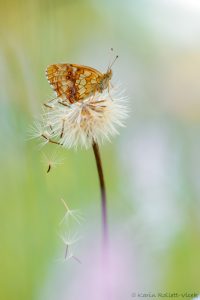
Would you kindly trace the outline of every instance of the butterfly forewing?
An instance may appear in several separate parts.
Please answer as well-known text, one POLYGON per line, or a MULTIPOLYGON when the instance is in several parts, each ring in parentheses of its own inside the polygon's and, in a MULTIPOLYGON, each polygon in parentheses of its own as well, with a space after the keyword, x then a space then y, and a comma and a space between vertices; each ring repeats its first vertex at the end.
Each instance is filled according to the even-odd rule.
POLYGON ((103 75, 98 71, 92 68, 80 65, 72 64, 54 64, 47 67, 46 71, 46 75, 49 82, 51 86, 56 93, 56 96, 64 101, 68 101, 72 103, 82 100, 95 93, 97 89, 96 88, 98 84, 99 84, 101 80, 103 75))

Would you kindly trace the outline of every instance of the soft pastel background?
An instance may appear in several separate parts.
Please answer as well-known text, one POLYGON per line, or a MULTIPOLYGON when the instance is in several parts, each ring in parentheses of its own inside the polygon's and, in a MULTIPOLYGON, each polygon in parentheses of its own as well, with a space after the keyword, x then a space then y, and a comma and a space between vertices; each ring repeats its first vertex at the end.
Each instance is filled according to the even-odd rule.
POLYGON ((46 174, 47 165, 42 162, 43 154, 37 150, 37 141, 27 141, 29 127, 41 111, 41 104, 51 98, 52 94, 44 72, 47 65, 56 62, 72 62, 93 66, 105 72, 109 59, 109 50, 112 46, 119 57, 113 69, 115 76, 124 86, 129 99, 130 115, 126 129, 121 129, 121 135, 101 148, 108 191, 110 227, 113 239, 123 241, 118 253, 129 253, 120 257, 120 269, 126 282, 116 294, 114 299, 129 300, 132 292, 199 292, 200 248, 200 54, 200 2, 196 0, 121 0, 117 1, 49 0, 0 0, 0 142, 0 299, 5 300, 55 300, 64 299, 77 300, 73 288, 77 291, 82 280, 83 269, 87 269, 87 257, 94 256, 92 243, 97 244, 100 238, 100 213, 98 184, 92 151, 58 151, 54 145, 49 145, 41 151, 47 153, 57 151, 58 157, 64 158, 64 164, 46 174), (74 231, 83 238, 77 244, 77 256, 83 260, 81 265, 71 260, 63 262, 65 248, 57 234, 67 229, 58 225, 65 212, 61 197, 74 209, 79 209, 86 219, 81 225, 73 223, 67 230, 74 231))

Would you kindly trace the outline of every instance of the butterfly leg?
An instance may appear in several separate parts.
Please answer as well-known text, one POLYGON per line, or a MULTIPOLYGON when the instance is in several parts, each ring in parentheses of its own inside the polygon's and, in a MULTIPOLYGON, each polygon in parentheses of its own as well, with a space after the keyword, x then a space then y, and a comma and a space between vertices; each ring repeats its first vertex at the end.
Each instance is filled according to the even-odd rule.
POLYGON ((110 83, 111 88, 114 88, 113 84, 110 82, 109 85, 110 83))
POLYGON ((108 93, 111 100, 113 101, 113 99, 110 93, 110 85, 113 89, 113 85, 109 82, 108 87, 108 93))
POLYGON ((97 90, 96 84, 94 87, 94 90, 92 94, 91 101, 90 100, 91 104, 93 102, 95 102, 95 97, 97 90))

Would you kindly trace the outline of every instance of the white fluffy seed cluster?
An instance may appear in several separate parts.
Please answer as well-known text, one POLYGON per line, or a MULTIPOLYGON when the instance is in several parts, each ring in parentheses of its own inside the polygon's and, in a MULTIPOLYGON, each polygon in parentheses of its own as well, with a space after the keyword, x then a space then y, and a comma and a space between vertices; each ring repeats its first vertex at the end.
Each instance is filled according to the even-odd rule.
POLYGON ((79 147, 89 148, 95 142, 101 145, 104 140, 110 140, 110 138, 118 133, 117 127, 124 126, 124 121, 127 117, 128 113, 127 109, 126 100, 124 97, 119 97, 119 93, 112 91, 112 95, 106 91, 101 94, 96 94, 80 102, 76 102, 72 104, 66 105, 59 103, 58 99, 53 103, 52 107, 47 109, 44 113, 42 124, 36 126, 37 128, 37 132, 35 136, 43 138, 45 143, 51 142, 59 144, 66 148, 79 147))

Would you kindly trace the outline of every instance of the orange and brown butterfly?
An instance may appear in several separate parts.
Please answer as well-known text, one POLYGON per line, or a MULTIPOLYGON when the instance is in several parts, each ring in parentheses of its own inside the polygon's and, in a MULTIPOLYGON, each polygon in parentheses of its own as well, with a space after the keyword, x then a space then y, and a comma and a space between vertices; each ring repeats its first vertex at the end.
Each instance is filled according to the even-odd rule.
POLYGON ((108 68, 106 73, 102 73, 95 69, 90 67, 76 64, 53 64, 48 66, 46 70, 46 74, 48 81, 55 92, 56 93, 56 97, 60 99, 62 103, 67 103, 71 104, 85 99, 90 96, 95 94, 96 92, 101 93, 107 88, 109 89, 109 86, 112 74, 111 66, 118 57, 117 55, 112 64, 108 68))

